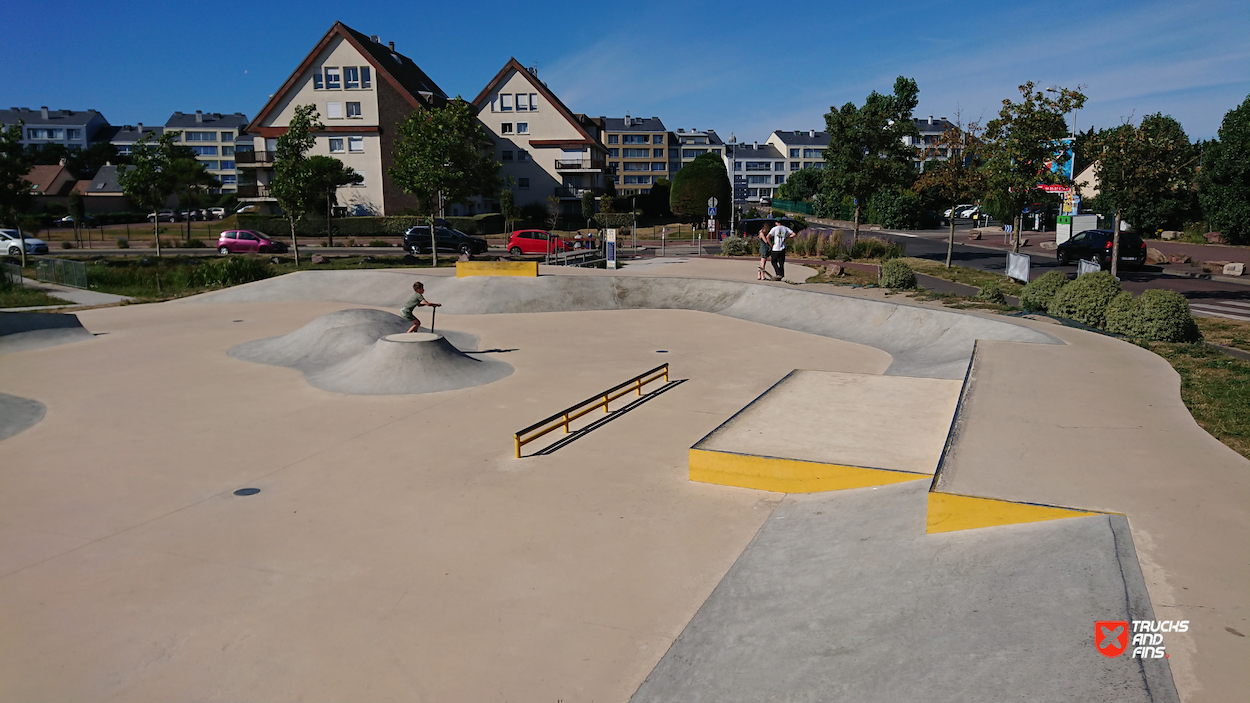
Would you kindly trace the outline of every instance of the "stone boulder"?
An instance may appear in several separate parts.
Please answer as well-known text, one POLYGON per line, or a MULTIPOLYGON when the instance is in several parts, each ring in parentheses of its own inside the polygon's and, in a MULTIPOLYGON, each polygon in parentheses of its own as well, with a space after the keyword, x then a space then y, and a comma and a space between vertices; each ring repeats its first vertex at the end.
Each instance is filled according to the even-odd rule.
POLYGON ((1222 232, 1209 232, 1204 235, 1204 237, 1208 243, 1221 244, 1227 243, 1222 232))
POLYGON ((1201 268, 1204 273, 1222 273, 1226 265, 1231 262, 1225 261, 1205 261, 1201 263, 1201 268))
POLYGON ((1244 275, 1245 269, 1245 264, 1241 262, 1230 262, 1223 267, 1222 274, 1228 276, 1240 276, 1244 275))
POLYGON ((1172 264, 1183 264, 1191 262, 1191 258, 1187 255, 1182 253, 1172 254, 1168 256, 1168 261, 1172 264))
POLYGON ((1170 241, 1179 239, 1182 233, 1178 231, 1162 231, 1161 235, 1161 239, 1170 241))
POLYGON ((319 254, 313 254, 311 258, 311 264, 322 264, 326 261, 325 257, 319 254))
POLYGON ((1169 257, 1158 249, 1152 248, 1148 248, 1146 260, 1146 263, 1153 265, 1169 263, 1170 261, 1169 257))

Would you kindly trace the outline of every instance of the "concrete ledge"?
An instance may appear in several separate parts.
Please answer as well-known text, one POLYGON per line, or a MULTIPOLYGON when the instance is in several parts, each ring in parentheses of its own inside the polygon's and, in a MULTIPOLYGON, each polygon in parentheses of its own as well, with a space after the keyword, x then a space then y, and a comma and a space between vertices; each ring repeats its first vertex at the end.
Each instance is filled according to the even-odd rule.
POLYGON ((929 492, 927 507, 926 533, 930 534, 998 526, 1113 513, 1107 513, 1051 506, 936 492, 929 492))
POLYGON ((786 493, 810 493, 885 485, 928 478, 927 474, 849 466, 691 448, 689 452, 689 477, 692 481, 786 493))
POLYGON ((456 264, 457 278, 476 276, 515 276, 538 277, 538 261, 470 261, 466 262, 461 261, 456 264))

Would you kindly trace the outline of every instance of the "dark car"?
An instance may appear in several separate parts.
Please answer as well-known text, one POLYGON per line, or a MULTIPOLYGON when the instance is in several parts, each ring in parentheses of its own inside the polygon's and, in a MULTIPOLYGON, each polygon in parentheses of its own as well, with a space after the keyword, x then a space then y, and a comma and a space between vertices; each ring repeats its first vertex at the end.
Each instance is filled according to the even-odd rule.
MULTIPOLYGON (((466 255, 485 254, 488 248, 488 243, 484 238, 472 237, 450 227, 438 226, 436 230, 436 243, 438 252, 453 252, 466 255)), ((403 247, 414 254, 429 254, 431 247, 431 241, 429 225, 413 227, 406 231, 403 237, 403 247)))
POLYGON ((780 224, 785 226, 796 232, 800 231, 802 228, 796 220, 786 217, 780 217, 778 218, 757 218, 738 220, 735 224, 735 230, 741 236, 745 236, 749 238, 755 237, 761 228, 767 226, 771 223, 780 224))
MULTIPOLYGON (((1082 231, 1058 246, 1056 250, 1056 260, 1062 266, 1078 260, 1097 261, 1104 268, 1110 267, 1114 242, 1114 234, 1112 230, 1099 229, 1082 231)), ((1121 265, 1139 266, 1146 262, 1147 247, 1139 235, 1129 232, 1121 232, 1120 239, 1119 260, 1121 265)))

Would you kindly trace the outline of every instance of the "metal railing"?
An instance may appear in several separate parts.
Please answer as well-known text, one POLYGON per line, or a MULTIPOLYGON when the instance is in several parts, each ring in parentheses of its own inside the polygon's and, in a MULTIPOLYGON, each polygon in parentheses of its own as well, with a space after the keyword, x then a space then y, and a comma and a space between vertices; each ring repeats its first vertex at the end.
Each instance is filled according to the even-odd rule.
POLYGON ((601 407, 605 414, 609 413, 608 404, 634 390, 641 396, 643 386, 662 377, 667 384, 669 380, 669 363, 661 365, 555 414, 514 434, 515 452, 516 458, 521 458, 521 449, 524 445, 534 441, 562 427, 565 434, 569 434, 569 423, 601 407))
POLYGON ((82 262, 56 259, 42 258, 35 262, 35 272, 37 281, 57 284, 84 289, 88 288, 87 266, 82 262))
POLYGON ((578 160, 570 159, 559 159, 555 161, 555 166, 557 170, 570 170, 574 169, 583 170, 604 170, 608 167, 606 160, 590 159, 582 159, 578 160))
POLYGON ((267 185, 249 184, 244 184, 237 187, 236 197, 241 198, 264 198, 271 197, 267 185))
POLYGON ((594 187, 589 188, 579 187, 561 186, 554 189, 556 197, 566 198, 567 197, 581 197, 583 193, 588 192, 597 197, 607 192, 606 189, 594 187))
POLYGON ((270 163, 274 161, 275 153, 270 151, 235 151, 235 158, 236 164, 270 163))
POLYGON ((2 263, 0 266, 0 280, 6 281, 6 284, 17 287, 21 287, 24 285, 21 267, 16 264, 2 263))

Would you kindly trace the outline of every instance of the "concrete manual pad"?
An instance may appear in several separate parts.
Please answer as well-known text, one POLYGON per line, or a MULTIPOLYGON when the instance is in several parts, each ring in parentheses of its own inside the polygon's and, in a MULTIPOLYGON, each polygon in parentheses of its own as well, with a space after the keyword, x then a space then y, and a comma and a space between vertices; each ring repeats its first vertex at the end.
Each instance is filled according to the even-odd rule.
POLYGON ((808 701, 998 703, 1002 701, 1151 702, 1179 701, 1166 660, 1102 656, 1094 644, 1095 621, 1154 619, 1124 516, 1097 516, 940 535, 924 535, 926 484, 913 482, 785 499, 633 697, 632 703, 659 701, 808 701))
POLYGON ((936 469, 957 403, 962 383, 956 380, 805 370, 795 370, 696 445, 697 449, 933 475, 936 469))

